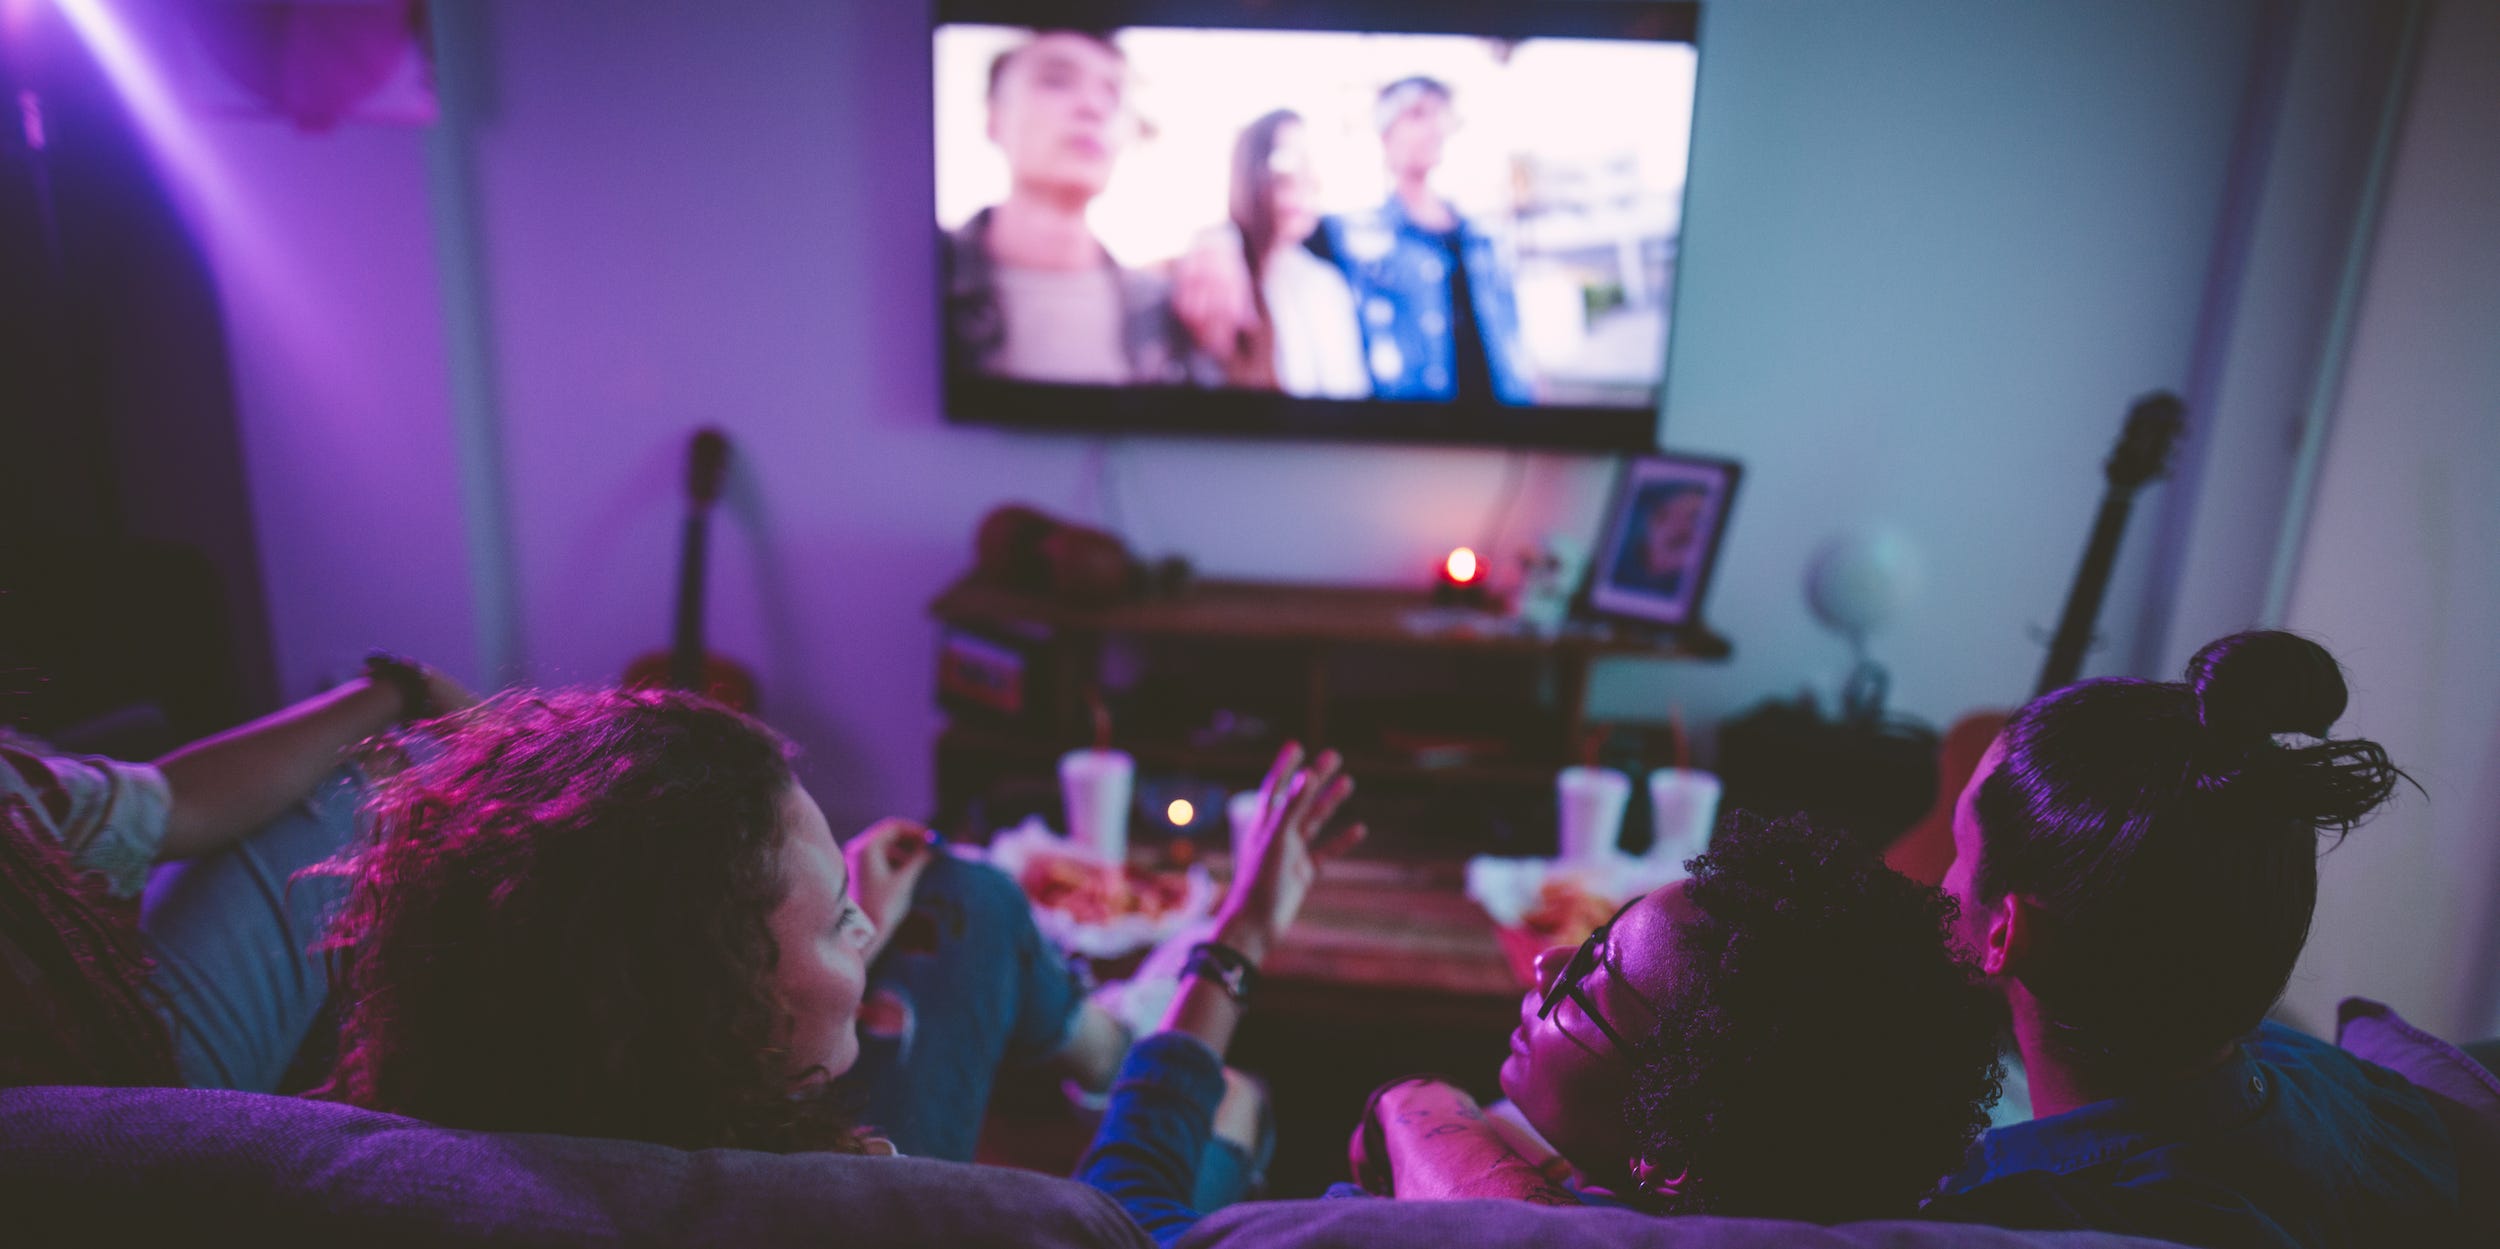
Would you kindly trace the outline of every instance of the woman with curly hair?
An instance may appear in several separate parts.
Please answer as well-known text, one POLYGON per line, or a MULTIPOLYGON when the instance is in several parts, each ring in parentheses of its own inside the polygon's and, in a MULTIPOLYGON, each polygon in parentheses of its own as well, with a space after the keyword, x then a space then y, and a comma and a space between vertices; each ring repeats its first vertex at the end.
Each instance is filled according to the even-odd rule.
POLYGON ((435 739, 375 787, 371 840, 332 866, 350 885, 329 941, 345 1003, 338 1067, 316 1095, 455 1127, 633 1139, 683 1148, 899 1153, 968 1161, 996 1072, 1005 1062, 1043 1061, 1100 1084, 1126 1041, 1036 932, 1021 890, 1000 872, 939 853, 920 826, 887 820, 840 847, 813 797, 792 777, 790 744, 762 724, 696 695, 611 690, 510 694, 430 727, 435 739))
MULTIPOLYGON (((1453 1085, 1429 1077, 1389 1085, 1376 1095, 1352 1146, 1359 1179, 1370 1192, 1403 1198, 1506 1197, 1553 1205, 1616 1204, 1661 1214, 1716 1214, 1837 1221, 1912 1214, 1982 1129, 1998 1090, 1998 1014, 1946 940, 1953 907, 1941 894, 1889 871, 1871 852, 1796 820, 1772 824, 1737 819, 1689 876, 1633 901, 1576 950, 1554 950, 1538 961, 1539 988, 1526 996, 1500 1081, 1518 1116, 1505 1126, 1453 1085)), ((1185 1160, 1203 1137, 1209 1069, 1230 1031, 1202 1028, 1176 1016, 1132 1053, 1083 1176, 1114 1195, 1161 1244, 1173 1243, 1199 1216, 1178 1198, 1185 1160)))
POLYGON ((2201 649, 2180 682, 2110 679, 2082 682, 2037 698, 2013 716, 1958 799, 1953 828, 1956 856, 1943 883, 1960 900, 1962 935, 2010 1012, 2038 1118, 1992 1131, 1929 1215, 2027 1228, 2093 1228, 2200 1245, 2289 1247, 2466 1244, 2455 1146, 2432 1105, 2406 1080, 2266 1018, 2287 984, 2311 926, 2322 832, 2339 839, 2389 798, 2402 775, 2375 741, 2329 737, 2348 700, 2340 666, 2322 646, 2291 633, 2268 631, 2229 635, 2201 649))

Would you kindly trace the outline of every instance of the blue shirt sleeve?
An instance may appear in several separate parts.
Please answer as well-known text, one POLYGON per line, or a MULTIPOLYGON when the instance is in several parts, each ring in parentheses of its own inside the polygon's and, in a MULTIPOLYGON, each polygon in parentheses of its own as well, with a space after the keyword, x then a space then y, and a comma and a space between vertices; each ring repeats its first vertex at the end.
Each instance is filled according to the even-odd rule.
POLYGON ((1209 1047, 1191 1036, 1159 1032, 1138 1042, 1129 1052, 1115 1081, 1098 1135, 1077 1168, 1077 1178, 1111 1196, 1159 1246, 1170 1247, 1202 1217, 1191 1204, 1200 1160, 1208 1147, 1214 1114, 1224 1094, 1223 1063, 1209 1047))

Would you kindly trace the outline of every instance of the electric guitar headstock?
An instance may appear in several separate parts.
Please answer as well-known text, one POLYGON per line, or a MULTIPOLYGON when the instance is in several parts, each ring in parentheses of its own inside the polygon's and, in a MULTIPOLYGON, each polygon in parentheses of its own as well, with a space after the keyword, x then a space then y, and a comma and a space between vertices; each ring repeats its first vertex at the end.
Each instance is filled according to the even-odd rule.
POLYGON ((2184 406, 2178 397, 2164 390, 2141 397, 2131 408, 2120 439, 2105 466, 2105 478, 2113 491, 2131 492, 2168 473, 2171 452, 2184 427, 2184 406))

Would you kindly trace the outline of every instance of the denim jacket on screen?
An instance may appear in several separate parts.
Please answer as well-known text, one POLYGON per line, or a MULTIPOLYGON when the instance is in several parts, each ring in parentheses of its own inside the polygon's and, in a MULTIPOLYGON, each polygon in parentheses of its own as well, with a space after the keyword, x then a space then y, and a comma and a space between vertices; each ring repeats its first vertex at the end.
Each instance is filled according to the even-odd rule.
MULTIPOLYGON (((1456 356, 1447 266, 1449 253, 1439 235, 1418 225, 1394 195, 1384 205, 1366 212, 1322 219, 1324 248, 1345 272, 1354 295, 1376 398, 1450 401, 1457 393, 1456 356)), ((1510 266, 1495 239, 1462 216, 1457 225, 1459 255, 1466 270, 1476 324, 1483 339, 1495 396, 1504 404, 1523 405, 1535 402, 1522 348, 1510 266)))

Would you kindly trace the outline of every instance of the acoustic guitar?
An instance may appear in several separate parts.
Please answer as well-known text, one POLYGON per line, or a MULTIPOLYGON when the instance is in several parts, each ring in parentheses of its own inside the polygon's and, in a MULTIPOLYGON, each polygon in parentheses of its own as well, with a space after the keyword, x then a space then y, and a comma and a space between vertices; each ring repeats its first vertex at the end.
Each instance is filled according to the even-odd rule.
MULTIPOLYGON (((2172 447, 2184 428, 2184 407, 2175 394, 2157 392, 2139 399, 2129 412, 2121 435, 2103 469, 2107 487, 2033 695, 2040 696, 2072 683, 2079 677, 2136 495, 2147 483, 2167 475, 2172 447)), ((1945 732, 1938 754, 1938 785, 1931 809, 1886 852, 1887 863, 1902 874, 1929 884, 1939 884, 1953 859, 1952 821, 1958 797, 2012 712, 1992 708, 1965 715, 1945 732)))
POLYGON ((719 429, 706 427, 694 433, 689 446, 687 483, 688 513, 683 525, 671 647, 640 656, 625 669, 624 684, 630 688, 669 688, 699 692, 737 710, 752 713, 758 704, 755 678, 742 664, 706 650, 703 627, 710 513, 722 493, 730 451, 729 439, 719 429))

